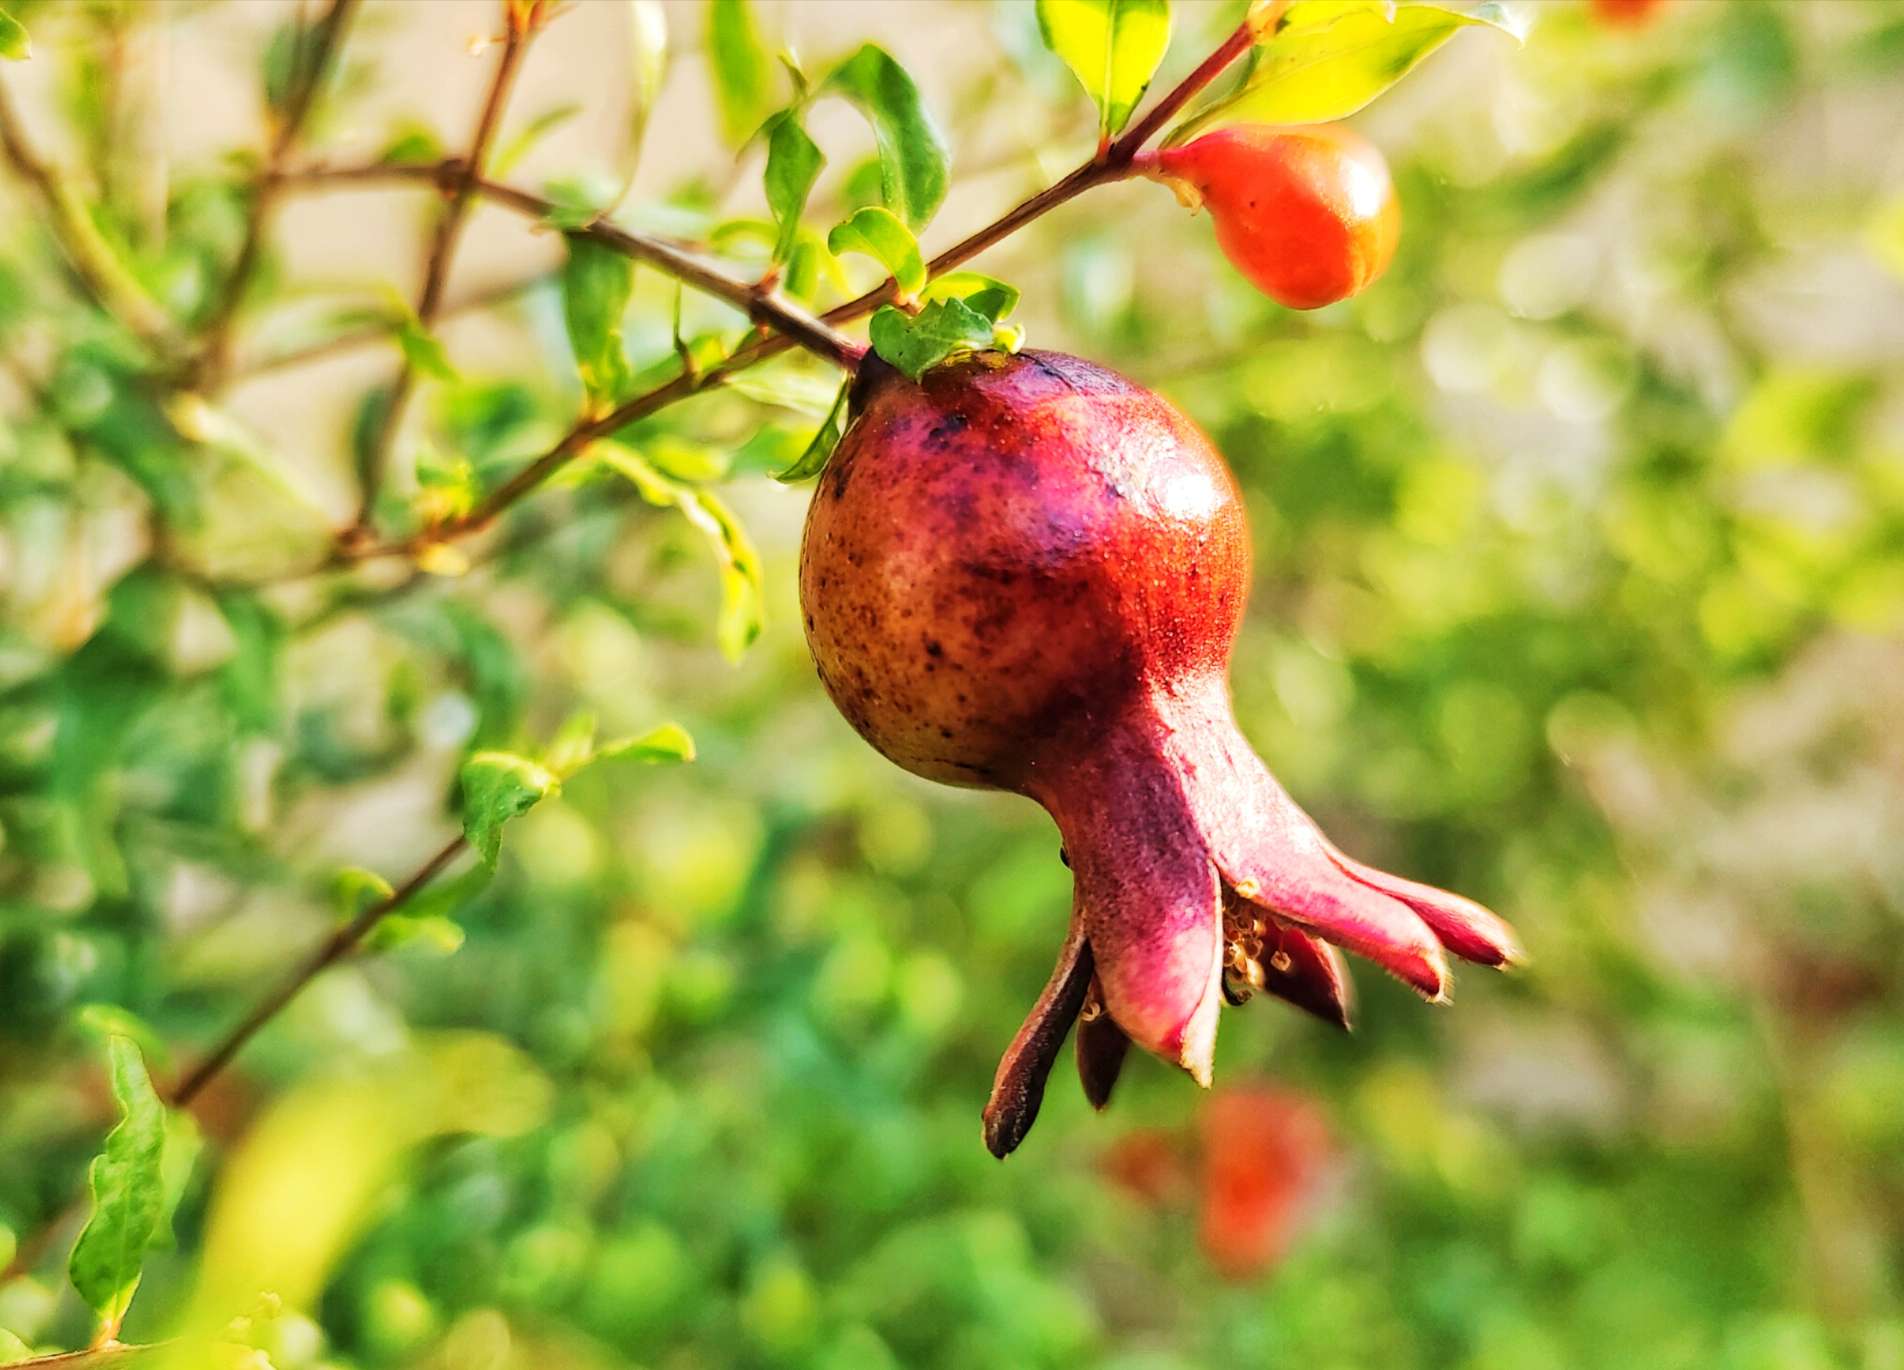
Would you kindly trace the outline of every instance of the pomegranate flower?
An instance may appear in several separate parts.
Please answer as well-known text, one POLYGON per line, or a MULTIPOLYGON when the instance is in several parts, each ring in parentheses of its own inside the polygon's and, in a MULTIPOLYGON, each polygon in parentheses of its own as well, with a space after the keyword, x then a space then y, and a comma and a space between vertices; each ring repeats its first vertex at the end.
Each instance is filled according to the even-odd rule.
POLYGON ((1161 398, 1102 368, 1058 353, 972 354, 910 381, 872 356, 855 384, 853 420, 822 477, 809 510, 800 569, 806 632, 823 685, 849 722, 889 759, 928 779, 1021 792, 1053 815, 1075 876, 1071 926, 1050 981, 1001 1063, 984 1116, 986 1145, 1002 1158, 1027 1135, 1058 1050, 1075 1021, 1082 1085, 1095 1106, 1105 1104, 1132 1040, 1209 1084, 1219 1005, 1266 989, 1334 1023, 1347 1024, 1350 986, 1336 946, 1368 957, 1436 1003, 1448 997, 1446 953, 1500 967, 1518 955, 1508 926, 1473 901, 1366 867, 1339 852, 1278 784, 1242 737, 1231 708, 1226 672, 1249 581, 1250 553, 1241 500, 1226 465, 1197 428, 1161 398))

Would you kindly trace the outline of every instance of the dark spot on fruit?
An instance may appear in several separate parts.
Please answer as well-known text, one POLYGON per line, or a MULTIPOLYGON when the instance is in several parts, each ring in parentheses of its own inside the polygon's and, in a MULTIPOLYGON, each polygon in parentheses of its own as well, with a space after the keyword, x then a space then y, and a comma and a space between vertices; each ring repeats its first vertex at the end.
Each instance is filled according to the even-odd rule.
POLYGON ((928 655, 935 658, 943 657, 943 647, 936 639, 928 639, 925 645, 925 649, 928 655))

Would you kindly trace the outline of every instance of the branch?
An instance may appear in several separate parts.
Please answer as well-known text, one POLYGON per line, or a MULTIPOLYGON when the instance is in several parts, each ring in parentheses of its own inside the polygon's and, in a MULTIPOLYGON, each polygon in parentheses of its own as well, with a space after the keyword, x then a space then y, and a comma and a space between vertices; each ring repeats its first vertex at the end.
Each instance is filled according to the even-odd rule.
MULTIPOLYGON (((386 341, 399 330, 399 322, 392 320, 373 324, 237 365, 228 374, 229 381, 240 382, 261 375, 309 363, 368 344, 386 341)), ((437 311, 439 321, 464 313, 479 311, 508 301, 554 281, 556 277, 547 271, 486 287, 463 298, 447 302, 437 311)))
POLYGON ((134 276, 101 233, 82 199, 69 181, 36 153, 27 140, 15 109, 0 84, 0 151, 18 176, 26 182, 43 202, 54 234, 82 287, 103 310, 160 356, 170 356, 178 346, 171 319, 134 276))
POLYGON ((172 1349, 166 1345, 145 1345, 111 1342, 94 1348, 31 1358, 11 1363, 10 1370, 82 1370, 87 1367, 106 1366, 120 1367, 133 1365, 172 1349))
MULTIPOLYGON (((733 374, 787 350, 795 341, 786 333, 774 333, 739 348, 719 365, 698 376, 685 372, 603 415, 582 422, 463 517, 433 527, 404 542, 345 544, 322 566, 292 573, 299 577, 372 557, 410 555, 421 548, 464 537, 489 527, 505 512, 584 452, 593 440, 678 401, 719 385, 733 374)), ((1059 205, 1096 185, 1126 178, 1141 143, 1242 54, 1273 24, 1278 5, 1258 6, 1214 52, 1165 96, 1139 123, 1098 156, 932 259, 928 269, 934 276, 955 268, 1059 205)), ((865 316, 895 297, 897 283, 892 278, 819 316, 820 325, 837 325, 865 316)), ((342 172, 314 172, 316 180, 375 180, 392 173, 412 177, 438 174, 434 168, 365 168, 342 172)), ((618 238, 633 242, 637 236, 613 229, 618 238)))
MULTIPOLYGON (((437 316, 452 259, 479 176, 529 40, 541 20, 541 0, 526 4, 506 3, 507 24, 502 51, 456 184, 436 227, 425 264, 425 277, 416 309, 418 321, 427 330, 437 316)), ((363 533, 370 528, 376 498, 415 378, 414 369, 406 357, 392 384, 379 427, 367 447, 359 468, 360 505, 350 533, 363 533)))
MULTIPOLYGON (((767 288, 727 273, 693 253, 663 239, 628 230, 599 219, 565 232, 588 238, 632 258, 649 263, 676 280, 734 306, 757 324, 769 327, 800 346, 849 372, 855 371, 866 348, 767 288)), ((294 174, 300 184, 363 183, 391 180, 437 183, 460 174, 459 162, 415 164, 375 164, 339 168, 311 167, 294 174)), ((516 187, 475 177, 465 179, 470 188, 496 203, 531 218, 545 222, 562 207, 543 197, 516 187)))
POLYGON ((436 853, 387 898, 369 907, 320 943, 278 986, 268 993, 176 1086, 169 1101, 175 1107, 188 1107, 260 1029, 264 1027, 317 976, 355 950, 384 917, 402 907, 432 881, 467 848, 467 839, 459 835, 436 853))
POLYGON ((360 0, 333 0, 330 9, 313 30, 307 64, 285 110, 253 191, 242 245, 206 323, 201 350, 192 367, 194 382, 203 389, 214 390, 222 383, 230 365, 233 321, 259 260, 274 205, 278 199, 285 162, 303 128, 334 53, 360 0))

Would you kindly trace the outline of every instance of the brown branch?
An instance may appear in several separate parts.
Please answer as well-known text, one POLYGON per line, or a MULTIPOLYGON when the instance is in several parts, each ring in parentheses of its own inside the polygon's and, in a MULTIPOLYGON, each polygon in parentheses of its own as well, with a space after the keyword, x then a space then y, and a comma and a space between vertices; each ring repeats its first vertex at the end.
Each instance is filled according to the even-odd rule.
POLYGON ((432 881, 467 848, 467 839, 459 835, 437 852, 388 897, 370 906, 319 944, 271 991, 184 1077, 171 1093, 170 1102, 174 1107, 188 1107, 240 1050, 317 976, 355 950, 383 918, 404 905, 432 881))
MULTIPOLYGON (((417 319, 427 330, 437 316, 451 264, 488 151, 530 39, 541 20, 541 0, 505 4, 507 24, 501 52, 462 169, 434 231, 425 264, 425 278, 416 308, 417 319)), ((360 501, 357 516, 344 538, 360 537, 369 530, 388 459, 415 381, 414 369, 406 357, 393 380, 378 427, 361 460, 359 469, 360 501)))
POLYGON ((171 319, 129 270, 99 230, 85 204, 70 182, 32 148, 4 88, 0 83, 0 151, 14 171, 37 194, 50 219, 52 231, 83 290, 104 310, 161 357, 173 356, 178 344, 171 319))
MULTIPOLYGON (((852 373, 866 349, 759 283, 733 276, 681 246, 658 237, 628 230, 599 219, 565 232, 596 241, 624 255, 645 262, 700 292, 727 302, 756 322, 788 337, 790 341, 852 373)), ((385 180, 437 183, 460 174, 460 163, 376 164, 338 168, 310 167, 294 174, 299 184, 368 183, 385 180)), ((546 221, 561 208, 550 200, 520 188, 479 178, 465 178, 468 185, 489 200, 533 219, 546 221)))
POLYGON ((241 246, 203 330, 203 342, 192 368, 192 382, 203 389, 215 390, 222 384, 230 365, 233 323, 261 256, 272 213, 278 199, 285 162, 302 131, 335 52, 360 0, 335 0, 310 35, 310 51, 267 154, 264 166, 254 187, 241 246))
MULTIPOLYGON (((388 341, 400 328, 398 320, 389 320, 354 329, 311 343, 235 365, 228 374, 229 381, 236 383, 269 373, 313 362, 366 345, 388 341)), ((533 275, 499 283, 474 292, 468 296, 445 303, 438 312, 439 321, 461 314, 479 311, 507 302, 554 280, 553 273, 539 272, 533 275)))
MULTIPOLYGON (((406 541, 343 543, 323 565, 293 573, 296 578, 372 557, 410 555, 425 546, 443 543, 481 531, 582 453, 597 438, 688 397, 723 383, 731 375, 788 349, 796 341, 784 333, 771 333, 739 348, 719 365, 698 376, 685 371, 603 415, 585 420, 464 516, 434 527, 406 541)), ((1226 40, 1119 140, 1057 182, 932 258, 928 268, 934 276, 955 268, 1085 190, 1132 175, 1131 164, 1143 142, 1253 44, 1274 20, 1276 5, 1260 6, 1226 40)), ((836 325, 866 316, 895 297, 897 283, 892 278, 819 316, 821 325, 836 325)), ((364 167, 332 172, 317 170, 315 180, 378 180, 400 169, 364 167)), ((429 166, 399 171, 405 177, 438 176, 440 170, 429 166)), ((622 238, 635 238, 621 230, 611 230, 622 238)))

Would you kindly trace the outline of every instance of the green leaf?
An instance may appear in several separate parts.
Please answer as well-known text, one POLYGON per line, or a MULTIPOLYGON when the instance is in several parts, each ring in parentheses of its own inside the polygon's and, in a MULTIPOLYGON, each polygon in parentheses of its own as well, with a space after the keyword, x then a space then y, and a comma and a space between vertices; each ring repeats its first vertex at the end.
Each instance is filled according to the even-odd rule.
POLYGON ((580 378, 591 402, 610 404, 630 385, 630 369, 623 346, 622 324, 634 287, 634 260, 584 236, 572 233, 567 236, 568 256, 562 272, 564 315, 580 378))
POLYGON ((629 121, 622 159, 620 190, 608 208, 619 206, 633 187, 649 120, 656 105, 666 70, 668 54, 668 26, 665 12, 659 0, 629 0, 630 29, 631 87, 629 94, 629 121))
POLYGON ((601 462, 634 484, 644 500, 659 507, 676 507, 693 526, 705 535, 718 558, 721 574, 722 600, 716 626, 717 641, 727 658, 735 661, 760 634, 763 618, 763 573, 758 554, 746 532, 723 501, 709 491, 674 480, 636 452, 619 443, 603 441, 594 448, 601 462))
POLYGON ((677 723, 665 723, 641 734, 610 740, 596 749, 591 760, 627 759, 650 764, 681 763, 692 762, 696 756, 696 747, 690 735, 677 723))
POLYGON ((262 77, 265 98, 268 108, 280 114, 286 111, 299 84, 309 48, 310 33, 301 16, 295 16, 276 27, 268 40, 263 58, 262 77))
POLYGON ((735 373, 727 380, 726 387, 751 399, 814 418, 822 418, 832 410, 838 381, 831 375, 817 375, 797 360, 786 364, 757 366, 735 373))
POLYGON ((1099 107, 1101 137, 1110 138, 1122 130, 1151 81, 1167 50, 1170 34, 1169 0, 1037 0, 1037 17, 1044 44, 1071 69, 1099 107))
POLYGON ((633 88, 631 94, 636 122, 635 141, 639 142, 639 133, 655 103, 666 71, 668 48, 668 29, 665 11, 659 0, 629 0, 630 10, 633 88))
POLYGON ((760 125, 772 105, 772 63, 748 0, 710 0, 707 33, 708 57, 723 131, 729 143, 740 147, 760 125))
POLYGON ((604 216, 617 203, 617 192, 606 187, 596 178, 588 177, 551 179, 543 186, 543 197, 551 203, 543 218, 550 226, 565 232, 586 228, 604 216))
POLYGON ((409 364, 416 372, 438 380, 455 381, 459 375, 450 362, 441 341, 428 331, 413 315, 400 321, 396 336, 399 346, 409 364))
POLYGON ((164 1068, 167 1060, 167 1049, 163 1037, 141 1017, 119 1005, 101 1002, 84 1004, 75 1015, 75 1024, 108 1046, 114 1036, 131 1039, 141 1051, 148 1054, 164 1068))
POLYGON ((881 49, 869 43, 835 69, 823 85, 823 92, 838 95, 855 104, 872 126, 879 157, 881 190, 886 206, 915 231, 928 222, 945 197, 949 180, 949 153, 946 142, 923 103, 915 83, 895 59, 881 49))
POLYGON ((406 120, 394 129, 385 145, 374 160, 381 164, 401 164, 430 162, 440 160, 444 154, 443 145, 433 129, 416 121, 406 120))
POLYGON ((1259 60, 1242 87, 1179 125, 1163 142, 1174 146, 1213 128, 1239 122, 1293 124, 1329 122, 1353 114, 1393 86, 1463 27, 1483 24, 1520 37, 1515 20, 1499 4, 1484 4, 1460 11, 1431 4, 1405 4, 1391 9, 1382 5, 1341 4, 1338 0, 1309 0, 1288 10, 1282 28, 1263 42, 1259 60))
POLYGON ((352 919, 394 897, 394 889, 390 882, 379 873, 360 867, 347 867, 338 871, 332 880, 332 898, 339 915, 345 919, 352 919))
POLYGON ((859 209, 848 219, 835 227, 828 235, 827 246, 834 253, 858 252, 873 258, 883 265, 898 287, 898 299, 903 303, 915 297, 926 285, 926 267, 916 237, 899 219, 886 209, 870 206, 859 209))
POLYGON ((825 467, 842 436, 851 385, 850 379, 841 386, 824 422, 801 454, 791 465, 774 474, 774 479, 784 483, 791 483, 817 476, 825 467))
POLYGON ((935 300, 913 317, 889 305, 874 313, 869 326, 870 339, 877 354, 916 382, 928 370, 956 352, 991 347, 995 325, 990 318, 957 299, 935 300))
POLYGON ((1012 285, 981 273, 969 271, 956 271, 934 278, 925 289, 922 298, 927 301, 942 299, 959 299, 971 308, 998 323, 1008 318, 1015 309, 1021 297, 1020 291, 1012 285))
POLYGON ((160 1178, 161 1200, 160 1211, 151 1246, 169 1250, 177 1246, 172 1223, 203 1147, 203 1140, 196 1121, 190 1113, 168 1110, 160 1178))
POLYGON ((381 918, 363 944, 371 952, 384 953, 402 950, 419 950, 436 957, 447 957, 459 951, 467 937, 462 926, 446 916, 393 913, 381 918))
POLYGON ((571 715, 558 730, 545 750, 544 765, 559 778, 565 779, 587 764, 594 754, 598 719, 592 711, 582 710, 571 715))
POLYGON ((803 128, 798 112, 790 109, 774 116, 768 123, 768 154, 764 172, 764 185, 767 201, 778 229, 772 260, 777 264, 786 262, 794 249, 805 204, 825 162, 823 154, 803 128))
POLYGON ((471 756, 462 766, 460 780, 464 801, 463 832, 487 866, 494 868, 498 857, 503 826, 561 789, 558 779, 540 763, 514 753, 484 750, 471 756))
POLYGON ((545 135, 582 112, 583 106, 578 102, 571 102, 547 111, 533 119, 493 157, 485 174, 494 179, 500 179, 508 175, 545 135))
POLYGON ((0 58, 15 61, 27 60, 31 55, 29 36, 24 26, 4 10, 0 8, 0 58))
POLYGON ((73 1286, 98 1317, 101 1331, 109 1338, 115 1336, 141 1278, 144 1256, 156 1232, 165 1204, 163 1168, 167 1119, 137 1046, 129 1037, 113 1036, 108 1045, 111 1088, 122 1115, 90 1169, 92 1213, 72 1252, 68 1270, 73 1286))

